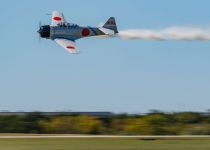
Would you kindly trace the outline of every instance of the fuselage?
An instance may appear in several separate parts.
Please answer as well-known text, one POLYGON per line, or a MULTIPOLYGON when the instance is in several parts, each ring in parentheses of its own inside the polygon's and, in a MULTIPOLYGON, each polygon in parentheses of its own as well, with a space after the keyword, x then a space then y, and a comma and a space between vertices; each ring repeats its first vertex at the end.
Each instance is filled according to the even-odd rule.
POLYGON ((51 40, 58 39, 66 39, 74 41, 78 39, 86 37, 95 36, 105 35, 105 33, 104 33, 97 28, 93 27, 82 27, 75 24, 61 24, 57 26, 51 26, 45 25, 47 26, 42 26, 38 32, 39 32, 42 38, 53 39, 51 40))

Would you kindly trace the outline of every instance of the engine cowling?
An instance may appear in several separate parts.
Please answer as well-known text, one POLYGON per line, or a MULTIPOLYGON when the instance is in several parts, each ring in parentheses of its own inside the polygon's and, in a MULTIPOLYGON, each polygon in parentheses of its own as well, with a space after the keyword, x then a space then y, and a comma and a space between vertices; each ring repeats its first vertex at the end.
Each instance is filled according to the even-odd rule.
POLYGON ((45 38, 49 38, 50 36, 50 26, 48 25, 43 25, 45 26, 41 26, 39 30, 38 29, 38 33, 40 34, 40 37, 45 38))

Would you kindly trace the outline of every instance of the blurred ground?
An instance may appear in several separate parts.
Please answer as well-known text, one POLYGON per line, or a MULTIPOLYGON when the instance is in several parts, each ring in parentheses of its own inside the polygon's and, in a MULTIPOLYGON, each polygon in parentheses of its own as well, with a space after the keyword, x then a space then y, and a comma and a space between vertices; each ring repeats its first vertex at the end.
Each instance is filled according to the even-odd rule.
POLYGON ((129 139, 148 140, 210 140, 210 135, 162 135, 164 136, 158 135, 160 136, 154 135, 91 135, 73 134, 27 134, 9 133, 1 133, 0 135, 0 139, 129 139))
POLYGON ((0 139, 0 150, 188 150, 186 149, 195 150, 209 150, 210 148, 210 141, 208 140, 195 140, 197 139, 191 140, 141 140, 134 138, 129 139, 125 138, 98 138, 100 139, 94 138, 90 139, 90 138, 51 138, 52 139, 46 138, 42 139, 38 138, 34 139, 0 139))

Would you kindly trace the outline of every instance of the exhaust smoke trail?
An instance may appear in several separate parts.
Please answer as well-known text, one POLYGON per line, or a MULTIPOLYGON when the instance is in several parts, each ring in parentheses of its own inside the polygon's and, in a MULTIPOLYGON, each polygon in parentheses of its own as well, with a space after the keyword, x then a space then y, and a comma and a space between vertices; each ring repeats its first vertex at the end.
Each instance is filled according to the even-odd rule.
POLYGON ((142 40, 187 40, 191 41, 192 40, 198 40, 203 41, 210 40, 210 28, 189 27, 188 27, 171 27, 160 30, 156 30, 142 29, 135 29, 125 30, 119 31, 118 36, 122 39, 129 39, 133 40, 137 39, 142 40))

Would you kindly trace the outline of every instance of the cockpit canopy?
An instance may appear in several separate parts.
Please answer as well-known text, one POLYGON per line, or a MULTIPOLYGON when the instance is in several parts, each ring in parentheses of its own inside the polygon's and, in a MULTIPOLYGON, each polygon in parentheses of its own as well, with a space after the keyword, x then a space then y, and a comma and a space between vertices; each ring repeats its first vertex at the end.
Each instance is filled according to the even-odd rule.
POLYGON ((58 26, 61 27, 77 27, 79 25, 70 23, 64 22, 61 23, 59 23, 58 26))

